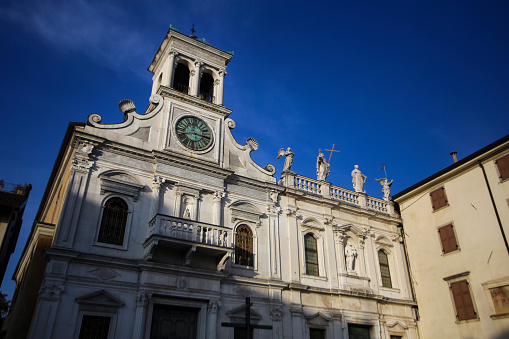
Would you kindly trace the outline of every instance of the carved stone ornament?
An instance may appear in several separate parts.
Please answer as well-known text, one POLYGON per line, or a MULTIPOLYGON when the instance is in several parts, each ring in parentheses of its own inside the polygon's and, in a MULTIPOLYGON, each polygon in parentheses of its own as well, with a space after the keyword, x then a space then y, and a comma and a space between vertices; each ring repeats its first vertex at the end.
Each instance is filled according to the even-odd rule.
POLYGON ((254 293, 251 290, 245 287, 242 286, 235 289, 234 288, 234 292, 235 292, 240 295, 244 297, 249 297, 254 293))
POLYGON ((109 268, 101 267, 103 268, 100 268, 89 271, 89 273, 101 279, 102 280, 108 280, 118 276, 120 275, 115 272, 115 271, 109 268))
POLYGON ((39 292, 41 297, 46 298, 53 298, 58 299, 65 289, 64 286, 60 285, 48 284, 50 285, 46 285, 42 286, 39 292))
POLYGON ((218 309, 220 305, 220 302, 216 300, 213 300, 209 301, 208 309, 208 313, 218 314, 217 313, 218 309))
POLYGON ((286 210, 286 212, 285 210, 287 216, 296 216, 298 208, 293 206, 288 206, 286 210))
POLYGON ((154 188, 159 187, 166 181, 166 179, 160 176, 156 176, 154 175, 152 182, 152 184, 154 188))
POLYGON ((180 277, 177 281, 177 287, 180 289, 186 289, 188 286, 188 280, 184 277, 180 277))
POLYGON ((283 309, 281 305, 275 305, 271 307, 270 314, 271 320, 276 321, 281 321, 283 318, 284 312, 283 314, 283 309))
POLYGON ((274 205, 276 205, 278 201, 278 198, 279 192, 278 192, 275 190, 271 190, 269 194, 270 199, 274 205))
POLYGON ((213 197, 215 201, 221 201, 225 196, 226 198, 226 192, 222 191, 218 191, 220 190, 214 192, 214 197, 213 197))
POLYGON ((78 148, 77 152, 82 154, 87 155, 91 154, 94 148, 94 145, 88 142, 81 142, 78 147, 78 148))
POLYGON ((144 292, 139 292, 137 298, 137 306, 141 307, 145 307, 148 303, 149 297, 148 293, 144 292))

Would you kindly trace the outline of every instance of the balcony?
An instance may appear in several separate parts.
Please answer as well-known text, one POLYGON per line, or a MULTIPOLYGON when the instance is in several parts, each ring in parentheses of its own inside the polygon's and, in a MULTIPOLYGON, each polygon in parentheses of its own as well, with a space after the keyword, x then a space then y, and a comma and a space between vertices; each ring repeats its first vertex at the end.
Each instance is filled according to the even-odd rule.
POLYGON ((222 271, 233 249, 232 244, 232 230, 224 227, 160 214, 158 214, 149 222, 148 229, 148 236, 143 245, 145 250, 144 256, 145 260, 164 263, 222 271))

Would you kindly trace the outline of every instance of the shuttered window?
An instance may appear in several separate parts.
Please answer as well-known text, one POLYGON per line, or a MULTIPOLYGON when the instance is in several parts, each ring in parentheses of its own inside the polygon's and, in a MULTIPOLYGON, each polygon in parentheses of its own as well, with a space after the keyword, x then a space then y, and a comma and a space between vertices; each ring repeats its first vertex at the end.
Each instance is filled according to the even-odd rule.
POLYGON ((311 275, 318 276, 319 274, 318 260, 317 245, 317 241, 311 233, 309 233, 304 236, 305 246, 305 254, 306 270, 306 274, 311 275))
POLYGON ((382 282, 383 287, 385 287, 392 288, 392 283, 390 273, 389 263, 387 254, 382 250, 379 250, 378 254, 380 267, 382 282))
POLYGON ((451 224, 438 228, 438 230, 442 246, 442 250, 444 254, 447 253, 454 251, 458 249, 458 246, 454 230, 452 224, 451 224))
POLYGON ((461 321, 462 320, 477 319, 477 314, 474 309, 473 303, 470 292, 469 285, 467 280, 459 280, 461 281, 451 282, 450 284, 450 288, 452 292, 455 306, 456 310, 456 318, 461 321))
POLYGON ((253 234, 250 228, 246 225, 242 225, 237 228, 236 236, 235 249, 235 264, 246 266, 253 266, 253 234))
POLYGON ((509 178, 509 154, 495 161, 495 162, 498 168, 499 174, 501 180, 505 180, 505 179, 509 178))
POLYGON ((442 207, 447 206, 448 203, 444 187, 442 187, 430 193, 432 205, 434 211, 441 208, 442 207))

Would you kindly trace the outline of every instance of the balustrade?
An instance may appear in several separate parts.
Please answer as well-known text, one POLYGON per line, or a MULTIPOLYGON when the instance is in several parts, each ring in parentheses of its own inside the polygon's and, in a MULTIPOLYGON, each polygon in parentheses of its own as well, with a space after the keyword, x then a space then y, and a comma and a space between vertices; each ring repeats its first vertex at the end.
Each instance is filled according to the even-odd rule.
POLYGON ((230 248, 230 238, 231 230, 224 227, 211 225, 195 221, 158 214, 149 223, 149 237, 152 235, 156 235, 173 239, 182 240, 207 245, 230 248))
POLYGON ((308 178, 301 176, 295 176, 295 183, 294 181, 295 188, 301 190, 316 194, 321 194, 321 185, 319 181, 308 178))

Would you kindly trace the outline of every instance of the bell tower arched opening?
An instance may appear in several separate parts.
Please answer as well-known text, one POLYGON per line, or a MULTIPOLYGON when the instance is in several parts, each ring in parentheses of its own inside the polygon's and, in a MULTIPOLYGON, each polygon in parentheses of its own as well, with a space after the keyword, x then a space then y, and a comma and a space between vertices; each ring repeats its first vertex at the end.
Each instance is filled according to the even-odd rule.
POLYGON ((208 102, 213 102, 214 79, 213 78, 211 74, 204 72, 202 75, 200 85, 199 98, 208 102))
POLYGON ((178 91, 183 93, 188 94, 189 86, 189 81, 190 73, 189 69, 186 65, 182 63, 178 63, 176 68, 174 77, 173 88, 178 91))

